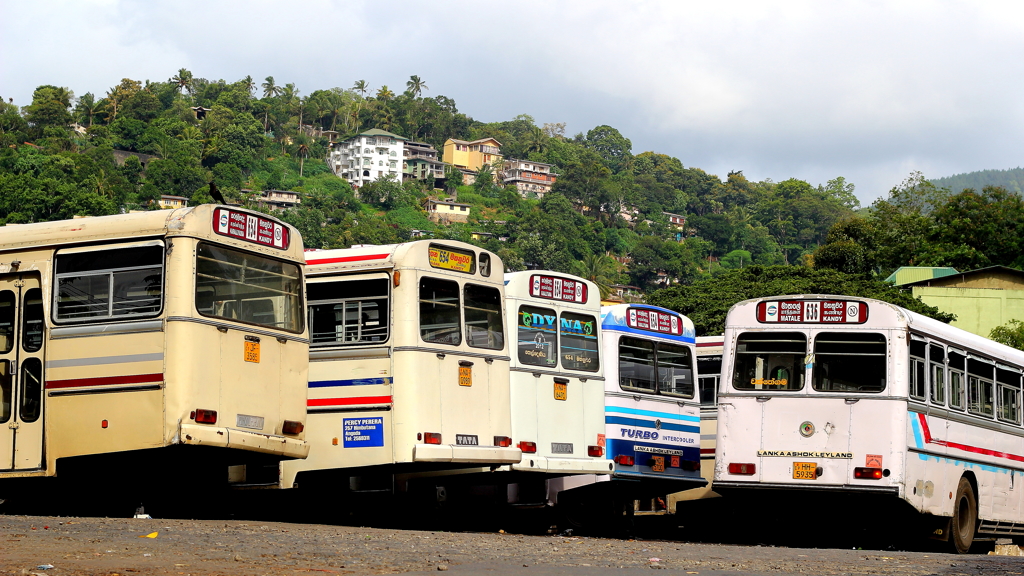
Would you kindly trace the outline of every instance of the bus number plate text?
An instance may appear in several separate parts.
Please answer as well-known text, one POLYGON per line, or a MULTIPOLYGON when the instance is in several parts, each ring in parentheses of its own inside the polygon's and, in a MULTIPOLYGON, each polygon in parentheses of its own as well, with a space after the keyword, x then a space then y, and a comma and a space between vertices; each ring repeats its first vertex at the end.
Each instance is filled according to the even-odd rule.
POLYGON ((817 476, 816 472, 817 464, 813 462, 794 462, 793 467, 793 479, 816 480, 817 476))
POLYGON ((244 361, 248 362, 259 363, 260 361, 260 342, 244 341, 244 351, 243 355, 244 361))
POLYGON ((472 366, 459 366, 459 386, 472 386, 472 366))
POLYGON ((665 472, 665 456, 653 456, 651 459, 651 467, 652 471, 657 472, 665 472))
POLYGON ((567 400, 567 384, 563 383, 555 382, 554 385, 554 400, 567 400))

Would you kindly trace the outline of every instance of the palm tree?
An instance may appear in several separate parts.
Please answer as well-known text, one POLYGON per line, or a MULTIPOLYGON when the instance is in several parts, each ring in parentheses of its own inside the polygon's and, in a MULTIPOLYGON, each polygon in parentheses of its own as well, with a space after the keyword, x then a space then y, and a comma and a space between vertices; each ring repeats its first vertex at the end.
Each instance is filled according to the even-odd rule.
POLYGON ((543 153, 548 147, 548 138, 540 128, 534 127, 527 135, 523 143, 527 152, 534 152, 543 153))
POLYGON ((387 102, 394 98, 394 93, 384 84, 377 92, 376 97, 379 101, 383 102, 387 102))
POLYGON ((180 93, 182 89, 187 89, 191 94, 191 88, 193 81, 193 74, 185 68, 179 69, 178 73, 170 79, 170 82, 176 84, 178 93, 180 93))
POLYGON ((294 139, 296 146, 296 152, 300 158, 300 179, 303 175, 304 159, 309 156, 311 140, 307 134, 299 133, 294 139))
POLYGON ((282 94, 282 88, 276 85, 273 76, 268 76, 265 80, 261 85, 264 90, 264 98, 270 98, 275 97, 282 94))
POLYGON ((412 75, 406 84, 409 93, 415 97, 419 97, 423 89, 430 89, 418 75, 412 75))
POLYGON ((574 262, 574 273, 579 276, 593 282, 598 286, 602 300, 608 297, 611 291, 611 285, 614 281, 615 277, 619 275, 619 266, 617 262, 606 254, 595 254, 591 253, 584 256, 584 260, 574 262))
POLYGON ((364 98, 368 90, 368 83, 364 80, 359 80, 354 83, 352 90, 361 94, 364 98))
POLYGON ((102 107, 96 100, 92 93, 86 93, 78 99, 75 110, 78 115, 78 119, 81 123, 84 119, 87 123, 87 127, 92 127, 94 116, 99 112, 102 107))
POLYGON ((256 85, 251 75, 247 75, 242 81, 248 92, 251 96, 254 92, 256 88, 256 85))

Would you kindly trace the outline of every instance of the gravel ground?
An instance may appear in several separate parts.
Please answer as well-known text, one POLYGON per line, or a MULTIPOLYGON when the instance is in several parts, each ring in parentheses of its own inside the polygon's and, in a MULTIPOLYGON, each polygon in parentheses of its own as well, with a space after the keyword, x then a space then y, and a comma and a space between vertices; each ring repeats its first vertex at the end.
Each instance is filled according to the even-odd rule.
POLYGON ((531 536, 497 533, 454 533, 269 522, 162 520, 17 516, 0 516, 0 574, 62 576, 85 574, 110 576, 159 575, 365 574, 450 571, 465 574, 519 574, 537 576, 552 574, 608 574, 661 568, 677 574, 808 574, 921 575, 932 574, 997 576, 1024 574, 1024 558, 985 556, 959 556, 930 553, 787 548, 556 536, 531 536))

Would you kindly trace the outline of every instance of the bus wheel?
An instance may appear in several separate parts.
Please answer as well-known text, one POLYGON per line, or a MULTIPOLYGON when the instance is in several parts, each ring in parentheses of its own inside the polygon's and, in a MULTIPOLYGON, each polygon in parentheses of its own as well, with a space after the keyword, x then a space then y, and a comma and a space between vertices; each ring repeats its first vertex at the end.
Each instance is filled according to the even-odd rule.
POLYGON ((968 553, 974 538, 977 521, 977 509, 976 498, 973 488, 967 478, 961 478, 959 483, 954 502, 954 507, 950 527, 951 532, 949 541, 957 553, 964 554, 968 553))

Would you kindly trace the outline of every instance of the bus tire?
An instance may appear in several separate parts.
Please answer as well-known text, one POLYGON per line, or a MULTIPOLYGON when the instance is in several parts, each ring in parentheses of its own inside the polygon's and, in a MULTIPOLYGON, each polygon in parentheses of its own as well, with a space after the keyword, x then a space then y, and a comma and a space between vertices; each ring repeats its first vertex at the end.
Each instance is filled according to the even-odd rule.
POLYGON ((968 553, 974 539, 978 519, 976 497, 972 486, 968 479, 961 477, 954 502, 953 514, 950 525, 950 535, 949 542, 956 553, 964 554, 968 553))

